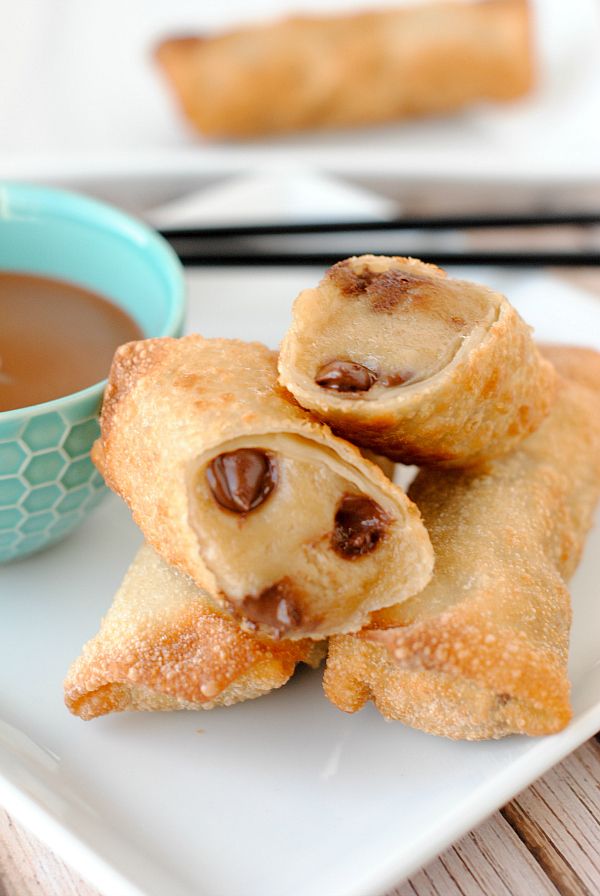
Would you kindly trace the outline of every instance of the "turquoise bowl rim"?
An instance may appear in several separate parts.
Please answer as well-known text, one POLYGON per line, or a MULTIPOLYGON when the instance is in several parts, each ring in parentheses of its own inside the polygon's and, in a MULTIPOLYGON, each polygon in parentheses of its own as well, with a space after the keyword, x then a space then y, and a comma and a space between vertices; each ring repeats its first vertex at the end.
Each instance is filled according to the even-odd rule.
MULTIPOLYGON (((158 261, 168 281, 170 304, 169 313, 160 331, 145 338, 154 338, 179 335, 185 319, 186 303, 184 272, 177 256, 166 240, 148 226, 114 207, 99 201, 71 191, 21 183, 0 181, 0 223, 4 219, 10 220, 3 209, 4 197, 8 197, 11 212, 21 209, 30 216, 41 212, 45 217, 67 218, 72 221, 80 221, 88 226, 122 236, 125 241, 150 250, 158 261)), ((44 402, 0 412, 0 423, 29 414, 45 413, 52 410, 68 401, 92 398, 96 393, 101 396, 107 384, 107 377, 81 390, 44 402)))

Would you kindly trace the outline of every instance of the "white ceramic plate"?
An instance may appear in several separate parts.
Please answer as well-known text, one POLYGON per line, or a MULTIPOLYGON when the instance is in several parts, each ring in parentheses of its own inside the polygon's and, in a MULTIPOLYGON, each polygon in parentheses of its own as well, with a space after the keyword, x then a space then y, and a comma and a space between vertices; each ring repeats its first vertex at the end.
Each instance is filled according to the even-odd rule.
MULTIPOLYGON (((108 896, 317 896, 377 896, 446 847, 600 728, 600 599, 600 530, 594 530, 573 583, 574 615, 571 666, 575 719, 563 733, 544 739, 511 738, 491 743, 457 743, 428 736, 382 719, 371 706, 352 717, 335 710, 322 696, 319 673, 303 671, 286 688, 251 703, 206 713, 121 714, 85 723, 65 711, 60 685, 67 666, 96 629, 141 538, 118 500, 111 499, 71 538, 49 552, 0 569, 0 802, 108 896)), ((317 279, 319 271, 237 271, 198 272, 192 275, 189 326, 206 334, 261 338, 275 345, 288 322, 290 302, 300 287, 317 279)), ((600 346, 600 301, 547 275, 502 275, 481 271, 471 275, 504 289, 543 338, 600 346)))
POLYGON ((344 11, 382 5, 382 0, 222 0, 218 4, 184 0, 148 4, 147 0, 111 0, 82 4, 77 0, 41 4, 36 0, 22 0, 3 9, 3 32, 10 35, 0 54, 0 177, 70 181, 111 177, 221 176, 249 168, 310 167, 344 175, 428 180, 432 178, 540 181, 586 182, 600 177, 600 69, 597 64, 597 48, 600 41, 600 8, 595 0, 532 0, 539 71, 538 85, 532 95, 514 104, 476 106, 457 116, 353 131, 303 134, 275 139, 214 143, 195 136, 184 123, 152 59, 152 49, 162 37, 175 33, 214 32, 248 21, 266 20, 300 12, 344 11))

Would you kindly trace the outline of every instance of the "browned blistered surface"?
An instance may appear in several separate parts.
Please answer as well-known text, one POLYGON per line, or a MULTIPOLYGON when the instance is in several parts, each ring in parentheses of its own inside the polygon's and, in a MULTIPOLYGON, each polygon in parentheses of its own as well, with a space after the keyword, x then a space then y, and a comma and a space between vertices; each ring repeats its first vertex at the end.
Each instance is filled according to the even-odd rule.
POLYGON ((525 0, 493 0, 484 4, 434 3, 415 8, 362 12, 342 16, 296 17, 212 36, 169 37, 160 44, 155 55, 184 114, 199 131, 208 136, 241 138, 304 129, 364 125, 453 112, 477 100, 507 101, 522 95, 532 86, 534 62, 531 45, 528 6, 525 0))
POLYGON ((370 611, 403 600, 422 589, 430 577, 433 559, 428 537, 417 510, 403 492, 353 446, 337 437, 298 405, 277 383, 276 354, 261 344, 191 335, 180 339, 147 340, 123 346, 115 355, 102 414, 102 432, 92 456, 109 484, 128 503, 145 538, 167 562, 185 571, 225 609, 266 625, 265 611, 277 586, 285 579, 287 594, 294 593, 294 611, 280 635, 291 638, 324 637, 332 632, 355 631, 364 624, 370 611), (233 514, 217 504, 204 474, 212 459, 241 446, 268 451, 279 480, 263 503, 246 514, 233 514), (386 517, 385 531, 371 552, 346 560, 331 546, 337 508, 346 493, 365 495, 381 505, 386 517), (262 611, 257 605, 264 594, 262 611))
POLYGON ((424 517, 436 555, 435 575, 423 592, 402 605, 375 613, 372 626, 358 635, 338 636, 331 641, 325 677, 325 692, 338 707, 353 713, 371 698, 384 715, 436 734, 473 739, 504 736, 510 733, 547 734, 564 728, 571 715, 567 666, 571 609, 566 583, 577 566, 600 490, 600 354, 588 349, 556 348, 546 350, 559 372, 569 372, 571 380, 561 379, 553 408, 541 427, 513 453, 490 463, 484 472, 421 470, 410 490, 424 517))
POLYGON ((366 255, 347 259, 331 268, 316 289, 303 290, 294 303, 292 324, 283 340, 279 360, 280 381, 298 401, 339 435, 399 462, 459 467, 474 466, 511 450, 541 423, 552 401, 555 386, 552 366, 542 359, 534 343, 530 329, 503 295, 476 283, 447 277, 440 268, 409 258, 366 255), (368 365, 379 379, 368 391, 346 394, 319 386, 314 377, 323 365, 337 359, 368 365))

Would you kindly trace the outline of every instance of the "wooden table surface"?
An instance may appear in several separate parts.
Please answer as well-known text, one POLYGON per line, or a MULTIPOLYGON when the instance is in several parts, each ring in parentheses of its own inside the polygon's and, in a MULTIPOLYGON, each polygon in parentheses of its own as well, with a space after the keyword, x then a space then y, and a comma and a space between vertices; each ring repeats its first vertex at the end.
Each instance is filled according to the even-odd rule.
MULTIPOLYGON (((440 856, 391 892, 387 896, 558 896, 595 896, 600 893, 600 738, 599 734, 440 856)), ((114 896, 110 893, 99 894, 0 808, 0 896, 114 896)), ((600 272, 588 270, 560 274, 600 296, 600 272)))

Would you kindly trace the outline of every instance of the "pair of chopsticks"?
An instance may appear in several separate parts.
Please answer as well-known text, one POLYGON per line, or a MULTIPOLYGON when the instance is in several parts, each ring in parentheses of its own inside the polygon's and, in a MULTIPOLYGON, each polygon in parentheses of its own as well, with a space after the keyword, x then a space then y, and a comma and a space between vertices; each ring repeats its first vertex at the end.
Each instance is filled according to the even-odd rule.
MULTIPOLYGON (((166 229, 159 232, 171 245, 185 266, 328 266, 339 260, 340 252, 302 252, 301 246, 295 251, 279 251, 248 244, 243 240, 270 237, 301 237, 307 235, 361 233, 362 246, 344 254, 377 253, 377 241, 370 234, 410 231, 443 231, 577 226, 588 227, 600 224, 600 212, 572 212, 531 215, 418 217, 378 221, 363 221, 254 225, 238 225, 198 228, 166 229)), ((444 265, 548 266, 600 266, 600 250, 496 251, 483 250, 473 251, 413 251, 399 239, 396 255, 418 257, 422 260, 444 265)))

